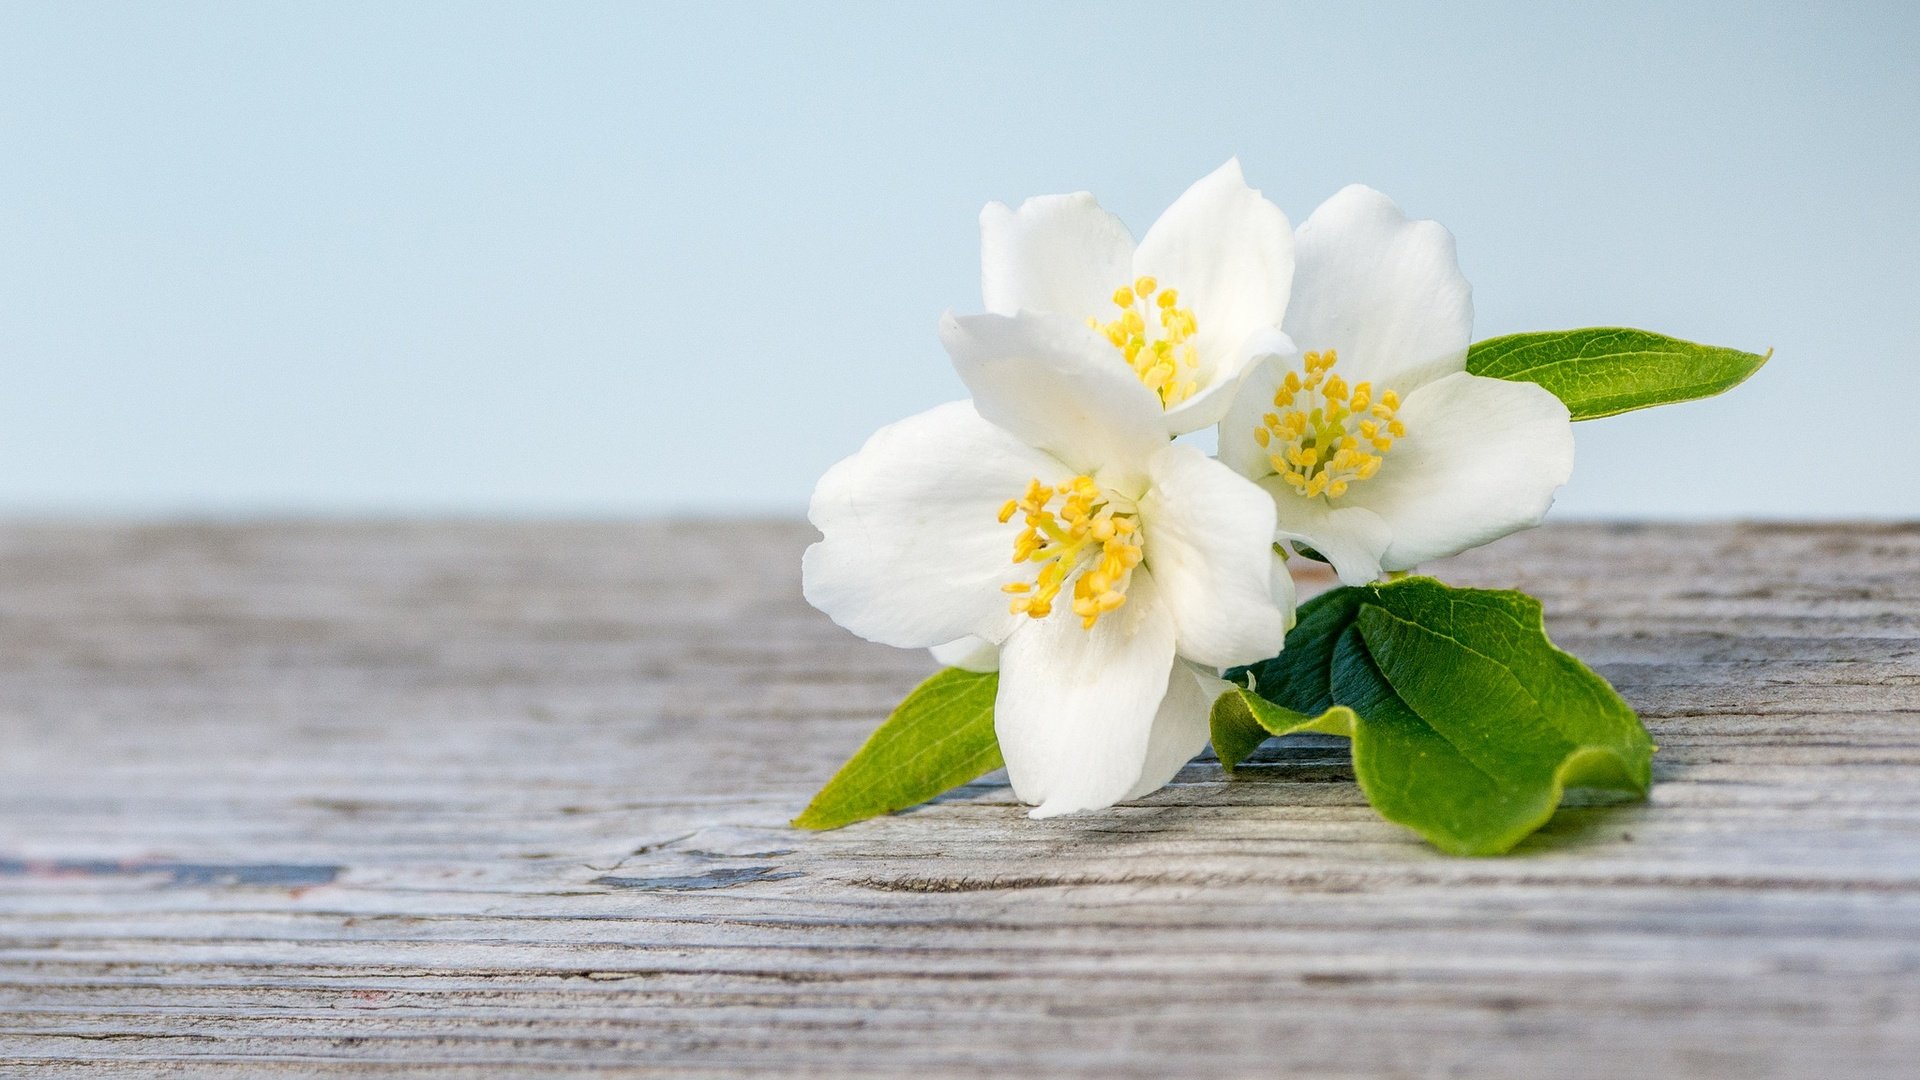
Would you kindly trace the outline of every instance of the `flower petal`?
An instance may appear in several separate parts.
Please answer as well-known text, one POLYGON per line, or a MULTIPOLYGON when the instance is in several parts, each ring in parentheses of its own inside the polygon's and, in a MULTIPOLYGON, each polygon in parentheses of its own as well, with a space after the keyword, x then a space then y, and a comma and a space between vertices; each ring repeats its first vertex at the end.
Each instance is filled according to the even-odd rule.
POLYGON ((1231 405, 1222 418, 1218 433, 1218 458, 1241 475, 1256 480, 1275 474, 1267 449, 1257 444, 1253 432, 1263 426, 1262 416, 1275 410, 1273 399, 1287 371, 1300 368, 1299 355, 1288 335, 1276 334, 1266 340, 1263 354, 1257 358, 1235 392, 1231 405))
MULTIPOLYGON (((1293 229, 1282 211, 1245 182, 1239 162, 1234 158, 1190 187, 1162 215, 1144 236, 1134 257, 1134 272, 1156 278, 1160 286, 1177 288, 1181 306, 1192 310, 1198 327, 1194 339, 1201 361, 1200 372, 1203 389, 1217 377, 1236 377, 1242 369, 1227 370, 1245 354, 1241 351, 1254 334, 1279 325, 1286 311, 1295 265, 1293 229)), ((1204 423, 1181 428, 1194 431, 1204 423)))
POLYGON ((1140 503, 1144 559, 1176 628, 1178 653, 1185 658, 1214 667, 1226 667, 1268 658, 1281 650, 1288 615, 1273 603, 1272 583, 1275 512, 1273 501, 1260 487, 1187 445, 1169 444, 1152 461, 1152 487, 1140 503))
POLYGON ((1108 311, 1113 291, 1132 279, 1133 239, 1121 220, 1099 206, 1090 192, 1029 198, 1016 211, 999 202, 989 204, 981 213, 983 301, 988 312, 1010 316, 1022 310, 1063 314, 1079 320, 1108 311))
POLYGON ((981 416, 1082 472, 1097 475, 1107 486, 1133 494, 1144 479, 1147 461, 1167 441, 1158 399, 1134 374, 1120 355, 1084 325, 1062 316, 1040 314, 948 316, 941 321, 941 337, 981 416))
POLYGON ((1277 515, 1277 536, 1304 543, 1331 562, 1345 585, 1362 585, 1381 576, 1381 559, 1393 540, 1392 529, 1375 511, 1355 504, 1350 494, 1339 507, 1330 506, 1325 498, 1300 495, 1277 476, 1265 479, 1260 484, 1273 498, 1277 515))
POLYGON ((999 649, 997 645, 980 637, 967 636, 948 643, 932 646, 929 650, 934 660, 942 665, 978 673, 996 672, 999 667, 999 649))
POLYGON ((1389 525, 1393 540, 1381 559, 1385 570, 1409 569, 1425 561, 1445 557, 1539 523, 1552 503, 1554 492, 1571 477, 1575 442, 1567 408, 1556 396, 1538 385, 1487 378, 1461 372, 1446 376, 1407 395, 1399 412, 1408 434, 1394 444, 1376 477, 1354 485, 1342 502, 1367 507, 1389 525))
POLYGON ((1192 395, 1165 411, 1165 422, 1171 435, 1180 435, 1219 423, 1229 413, 1243 384, 1276 357, 1293 358, 1299 354, 1291 339, 1277 328, 1269 327, 1254 334, 1231 354, 1219 361, 1192 395))
POLYGON ((1176 662, 1171 672, 1167 689, 1153 720, 1145 760, 1139 778, 1125 796, 1127 800, 1139 798, 1164 786, 1207 745, 1210 735, 1209 715, 1213 700, 1229 684, 1185 662, 1176 662))
POLYGON ((1174 628, 1171 614, 1158 601, 1151 573, 1136 571, 1126 605, 1088 630, 1066 609, 1018 628, 1003 644, 995 721, 996 732, 1014 791, 1025 802, 1039 804, 1030 816, 1041 818, 1108 806, 1126 796, 1143 775, 1154 717, 1167 690, 1174 659, 1174 628))
POLYGON ((1338 369, 1350 385, 1366 380, 1404 395, 1422 383, 1462 368, 1472 329, 1471 288, 1459 269, 1452 235, 1435 221, 1410 221, 1389 198, 1371 189, 1356 184, 1340 191, 1314 211, 1297 233, 1297 274, 1284 328, 1303 351, 1338 350, 1338 369))
POLYGON ((1016 623, 1000 585, 1024 575, 1010 557, 1019 525, 998 522, 1001 505, 1021 493, 1032 478, 1055 484, 1072 474, 1063 464, 980 418, 969 403, 956 401, 880 429, 858 453, 834 465, 816 485, 808 517, 825 538, 809 547, 803 559, 803 589, 807 600, 843 627, 866 639, 897 647, 925 648, 969 635, 1002 640, 1016 623))
POLYGON ((1271 554, 1272 564, 1272 579, 1271 594, 1274 605, 1286 614, 1285 624, 1286 630, 1291 631, 1297 623, 1297 585, 1291 573, 1289 562, 1275 549, 1271 554))

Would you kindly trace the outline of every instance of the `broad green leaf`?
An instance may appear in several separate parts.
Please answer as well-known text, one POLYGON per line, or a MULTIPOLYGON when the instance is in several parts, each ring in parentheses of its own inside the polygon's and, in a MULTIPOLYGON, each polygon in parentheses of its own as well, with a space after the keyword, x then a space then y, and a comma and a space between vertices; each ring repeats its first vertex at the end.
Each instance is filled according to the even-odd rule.
POLYGON ((1339 653, 1340 681, 1355 710, 1367 716, 1354 739, 1354 771, 1371 804, 1386 818, 1412 828, 1440 848, 1454 854, 1485 855, 1505 853, 1551 818, 1568 786, 1603 787, 1643 795, 1650 746, 1623 747, 1566 737, 1564 728, 1578 726, 1563 715, 1558 725, 1548 721, 1528 689, 1498 664, 1448 639, 1369 607, 1343 637, 1339 653), (1449 666, 1448 674, 1435 678, 1429 667, 1449 666))
POLYGON ((1310 731, 1352 738, 1355 717, 1352 711, 1337 705, 1314 717, 1283 707, 1247 690, 1231 690, 1215 699, 1210 716, 1212 745, 1224 768, 1230 773, 1269 737, 1310 731))
POLYGON ((1646 331, 1623 328, 1593 328, 1517 334, 1477 342, 1468 351, 1466 368, 1469 373, 1506 380, 1534 382, 1553 393, 1567 405, 1574 420, 1593 419, 1653 406, 1709 397, 1733 388, 1757 371, 1772 356, 1689 342, 1646 331))
POLYGON ((1363 610, 1358 623, 1371 653, 1397 688, 1401 686, 1386 651, 1394 635, 1393 621, 1411 623, 1429 633, 1447 638, 1454 649, 1481 656, 1510 675, 1533 700, 1541 717, 1566 743, 1608 751, 1618 756, 1625 770, 1622 783, 1643 795, 1651 783, 1652 742, 1634 712, 1603 678, 1569 654, 1552 645, 1546 635, 1540 601, 1518 591, 1454 589, 1430 578, 1410 578, 1376 589, 1377 614, 1363 610))
POLYGON ((1546 639, 1538 601, 1517 592, 1455 589, 1428 578, 1410 578, 1392 583, 1338 590, 1305 607, 1296 635, 1312 623, 1308 638, 1289 636, 1287 654, 1251 668, 1253 688, 1278 710, 1268 722, 1248 707, 1244 718, 1234 714, 1235 705, 1215 705, 1214 731, 1239 761, 1258 744, 1248 720, 1267 732, 1333 704, 1351 708, 1355 773, 1370 803, 1386 818, 1412 828, 1440 848, 1455 854, 1499 854, 1547 822, 1568 787, 1596 787, 1644 795, 1650 784, 1651 743, 1633 712, 1604 680, 1546 639))
POLYGON ((913 690, 792 822, 795 827, 820 830, 836 828, 922 802, 1003 766, 993 723, 998 675, 950 668, 937 673, 913 690))

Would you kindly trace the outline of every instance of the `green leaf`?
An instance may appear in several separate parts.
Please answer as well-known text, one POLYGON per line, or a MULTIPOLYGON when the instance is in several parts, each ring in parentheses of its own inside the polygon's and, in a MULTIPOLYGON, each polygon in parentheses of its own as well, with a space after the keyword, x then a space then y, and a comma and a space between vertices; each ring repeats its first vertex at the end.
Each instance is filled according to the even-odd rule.
POLYGON ((1488 377, 1537 383, 1559 397, 1568 407, 1574 420, 1600 418, 1638 409, 1713 396, 1734 387, 1756 372, 1772 356, 1697 344, 1647 331, 1623 328, 1592 328, 1517 334, 1481 341, 1469 348, 1466 371, 1488 377))
POLYGON ((795 827, 818 830, 831 829, 911 806, 978 778, 1004 765, 994 731, 994 706, 999 675, 950 668, 937 673, 913 690, 792 822, 795 827))
MULTIPOLYGON (((1409 623, 1443 640, 1464 669, 1477 656, 1491 665, 1484 685, 1490 687, 1503 671, 1530 697, 1539 718, 1556 732, 1563 743, 1608 752, 1620 759, 1620 782, 1586 786, 1618 787, 1644 795, 1650 785, 1652 741, 1631 708, 1602 677, 1550 642, 1546 635, 1540 601, 1518 591, 1454 589, 1430 578, 1410 578, 1376 589, 1378 611, 1362 611, 1358 623, 1371 654, 1404 697, 1413 700, 1395 672, 1394 642, 1398 624, 1409 623)), ((1425 648, 1438 653, 1443 642, 1426 642, 1425 648)), ((1409 684, 1418 673, 1406 673, 1409 684)))
POLYGON ((1546 639, 1539 602, 1518 592, 1454 589, 1430 578, 1410 578, 1386 584, 1337 590, 1308 605, 1282 656, 1248 669, 1254 689, 1278 711, 1265 718, 1249 705, 1239 717, 1234 704, 1215 704, 1214 731, 1241 760, 1255 745, 1246 717, 1267 732, 1336 704, 1351 709, 1355 774, 1374 809, 1452 854, 1502 854, 1550 819, 1568 787, 1593 787, 1644 795, 1651 782, 1652 743, 1634 713, 1603 679, 1546 639))
POLYGON ((1225 692, 1215 700, 1210 717, 1212 744, 1224 768, 1230 773, 1269 737, 1310 731, 1352 738, 1355 714, 1345 707, 1335 706, 1314 717, 1280 706, 1247 690, 1225 692))

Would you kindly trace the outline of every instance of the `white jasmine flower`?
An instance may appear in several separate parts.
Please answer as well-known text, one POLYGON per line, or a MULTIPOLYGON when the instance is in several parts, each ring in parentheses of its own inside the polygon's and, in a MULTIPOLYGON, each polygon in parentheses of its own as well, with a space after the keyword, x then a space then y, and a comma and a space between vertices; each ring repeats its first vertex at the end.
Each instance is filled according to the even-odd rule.
POLYGON ((1283 212, 1245 183, 1238 160, 1231 160, 1176 199, 1137 245, 1122 222, 1085 193, 1028 198, 1017 211, 995 202, 982 211, 982 292, 987 312, 1009 316, 1022 312, 1062 315, 1089 326, 1110 360, 1122 363, 1153 391, 1170 435, 1207 428, 1221 419, 1243 374, 1260 354, 1277 350, 1269 339, 1286 309, 1294 267, 1293 232, 1283 212))
POLYGON ((1572 470, 1574 446, 1568 409, 1539 385, 1473 376, 1463 370, 1472 330, 1471 289, 1458 268, 1452 236, 1434 221, 1409 221, 1385 195, 1358 185, 1341 190, 1313 213, 1297 234, 1297 274, 1283 328, 1299 351, 1267 358, 1245 381, 1219 430, 1220 459, 1264 487, 1275 501, 1280 537, 1305 543, 1331 561, 1347 585, 1456 553, 1539 523, 1572 470))
POLYGON ((942 406, 885 428, 822 477, 809 516, 824 538, 807 550, 803 565, 805 596, 842 626, 875 642, 906 648, 954 647, 1000 667, 995 727, 1014 791, 1043 817, 1106 806, 1161 786, 1207 742, 1212 669, 1266 658, 1281 648, 1290 612, 1290 586, 1275 583, 1274 504, 1261 490, 1191 447, 1168 442, 1159 397, 1108 353, 1111 346, 1065 317, 984 315, 944 321, 942 336, 975 400, 942 406))

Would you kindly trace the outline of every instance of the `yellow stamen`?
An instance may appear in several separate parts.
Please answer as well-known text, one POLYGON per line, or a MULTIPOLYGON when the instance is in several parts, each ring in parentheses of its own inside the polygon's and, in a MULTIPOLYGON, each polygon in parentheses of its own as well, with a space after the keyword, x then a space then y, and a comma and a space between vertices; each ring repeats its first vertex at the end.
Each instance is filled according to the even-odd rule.
POLYGON ((1192 339, 1197 335, 1197 321, 1190 309, 1180 307, 1178 289, 1162 289, 1154 278, 1144 275, 1116 289, 1111 298, 1120 311, 1110 322, 1091 317, 1088 324, 1118 350, 1139 379, 1155 392, 1164 409, 1180 403, 1197 392, 1198 380, 1175 377, 1182 368, 1197 369, 1201 361, 1192 339))
POLYGON ((1041 619, 1052 613, 1054 601, 1076 571, 1071 607, 1086 629, 1091 629, 1101 616, 1122 607, 1133 570, 1144 558, 1133 511, 1116 508, 1113 500, 1090 476, 1080 475, 1056 489, 1033 479, 1021 499, 1011 500, 1012 512, 1003 507, 1000 521, 1009 522, 1015 513, 1023 514, 1024 528, 1014 541, 1013 562, 1039 565, 1034 582, 1015 581, 1002 585, 1003 591, 1015 595, 1008 608, 1012 613, 1041 619), (1057 510, 1050 508, 1056 496, 1062 498, 1057 510))
POLYGON ((1388 451, 1407 431, 1396 415, 1401 399, 1391 388, 1376 392, 1370 381, 1349 385, 1333 370, 1338 359, 1336 350, 1305 353, 1301 372, 1287 371, 1273 398, 1277 412, 1264 414, 1253 435, 1257 444, 1269 453, 1270 467, 1301 496, 1335 499, 1345 495, 1353 484, 1377 475, 1388 451))

